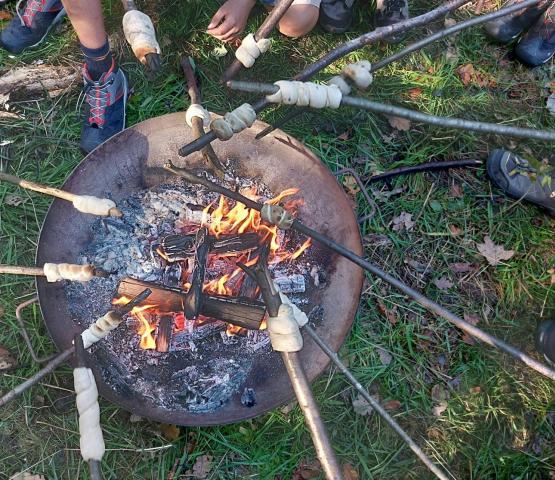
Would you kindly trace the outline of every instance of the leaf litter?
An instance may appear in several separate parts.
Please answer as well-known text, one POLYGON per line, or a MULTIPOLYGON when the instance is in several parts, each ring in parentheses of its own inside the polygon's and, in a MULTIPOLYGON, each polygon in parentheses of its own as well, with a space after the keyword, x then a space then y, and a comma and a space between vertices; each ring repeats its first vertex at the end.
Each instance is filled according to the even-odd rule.
POLYGON ((484 243, 480 244, 477 244, 477 248, 480 254, 485 257, 489 264, 493 266, 499 265, 504 260, 508 260, 514 256, 515 252, 512 250, 506 250, 502 245, 498 245, 493 242, 490 237, 486 235, 484 238, 484 243))

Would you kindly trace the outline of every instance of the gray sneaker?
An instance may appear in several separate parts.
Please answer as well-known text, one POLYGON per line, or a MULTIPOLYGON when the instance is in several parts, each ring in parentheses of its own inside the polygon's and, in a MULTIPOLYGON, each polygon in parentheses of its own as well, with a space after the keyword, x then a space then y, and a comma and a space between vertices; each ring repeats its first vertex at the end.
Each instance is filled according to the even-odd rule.
POLYGON ((502 190, 511 197, 517 199, 523 199, 544 208, 553 216, 555 216, 555 176, 538 174, 538 171, 526 160, 512 152, 500 149, 495 149, 489 156, 487 162, 487 171, 492 183, 502 190))
MULTIPOLYGON (((374 17, 374 21, 376 28, 388 26, 395 24, 408 19, 409 17, 409 7, 408 0, 376 0, 376 11, 374 17)), ((404 37, 404 33, 399 33, 386 38, 384 41, 391 44, 400 42, 404 37)))

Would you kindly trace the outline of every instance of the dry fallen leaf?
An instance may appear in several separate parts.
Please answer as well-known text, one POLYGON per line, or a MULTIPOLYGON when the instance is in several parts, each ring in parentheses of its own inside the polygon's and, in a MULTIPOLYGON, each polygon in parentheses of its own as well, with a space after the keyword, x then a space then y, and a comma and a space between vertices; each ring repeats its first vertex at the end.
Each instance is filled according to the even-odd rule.
POLYGON ((21 195, 13 194, 7 194, 4 200, 5 205, 18 206, 24 203, 26 200, 25 198, 20 196, 21 195))
MULTIPOLYGON (((555 268, 552 268, 548 270, 547 273, 550 274, 550 283, 551 285, 555 285, 555 268)), ((0 317, 1 315, 1 310, 0 312, 0 317)))
POLYGON ((174 441, 178 439, 180 435, 180 429, 178 426, 169 424, 159 424, 159 429, 160 431, 166 439, 170 441, 174 441))
POLYGON ((402 212, 399 216, 393 218, 392 221, 393 227, 392 227, 394 231, 401 231, 405 229, 408 231, 412 230, 415 224, 415 223, 412 219, 412 215, 406 212, 402 212))
POLYGON ((429 427, 426 432, 427 436, 430 440, 437 441, 443 441, 445 440, 445 436, 444 434, 439 428, 435 427, 429 427))
POLYGON ((470 393, 479 393, 481 392, 481 388, 480 386, 476 386, 469 389, 470 393))
POLYGON ((460 228, 455 225, 450 224, 448 228, 449 228, 450 233, 454 236, 457 236, 463 233, 462 229, 460 228))
POLYGON ((444 22, 444 26, 447 28, 451 27, 457 24, 457 22, 455 19, 451 18, 445 18, 444 22))
POLYGON ((445 52, 445 57, 448 63, 450 63, 454 64, 458 62, 459 57, 459 53, 457 48, 455 45, 449 44, 445 52))
POLYGON ((381 361, 382 365, 389 365, 391 362, 393 358, 391 354, 385 350, 380 347, 377 347, 377 351, 381 361))
MULTIPOLYGON (((358 396, 352 401, 352 405, 355 412, 356 413, 363 416, 370 415, 373 411, 373 410, 369 403, 359 393, 358 396)), ((376 398, 373 395, 372 398, 376 398)))
POLYGON ((441 278, 433 280, 434 285, 439 289, 442 290, 446 290, 451 288, 455 285, 446 277, 441 277, 441 278))
POLYGON ((350 139, 353 135, 353 129, 350 127, 344 131, 344 132, 339 135, 338 134, 337 140, 344 141, 346 141, 350 139))
POLYGON ((186 477, 202 479, 206 479, 212 468, 212 464, 213 456, 209 455, 202 455, 197 457, 193 466, 192 470, 188 470, 185 474, 186 477))
POLYGON ((411 127, 411 121, 407 119, 399 117, 393 116, 387 116, 390 126, 397 130, 404 131, 409 131, 411 127))
POLYGON ((434 401, 438 403, 440 403, 449 399, 449 393, 442 384, 436 384, 432 387, 431 392, 431 396, 434 401))
POLYGON ((453 263, 449 265, 450 270, 454 273, 467 273, 472 271, 476 269, 476 265, 466 262, 456 262, 458 263, 453 263))
POLYGON ((505 250, 504 246, 497 245, 493 242, 489 236, 484 236, 484 244, 477 244, 477 248, 480 254, 485 257, 489 264, 493 266, 499 265, 502 260, 508 260, 513 257, 515 252, 512 250, 505 250))
POLYGON ((347 463, 343 465, 342 470, 344 480, 358 480, 359 478, 359 473, 351 464, 347 463))
POLYGON ((44 476, 40 474, 34 474, 27 472, 21 472, 11 476, 9 480, 45 480, 44 476))
POLYGON ((322 472, 322 468, 319 460, 315 459, 301 459, 298 466, 294 472, 293 471, 292 480, 307 480, 320 477, 322 472))
POLYGON ((475 69, 471 63, 467 63, 467 64, 460 66, 456 71, 462 83, 466 86, 472 83, 477 85, 483 87, 495 86, 496 83, 495 80, 486 78, 486 76, 475 69))
POLYGON ((553 93, 548 97, 546 107, 551 114, 551 115, 555 116, 555 93, 553 93))
POLYGON ((459 184, 455 183, 453 183, 450 188, 450 195, 455 198, 462 198, 464 195, 462 189, 462 188, 459 184))
POLYGON ((11 369, 17 366, 16 360, 8 350, 4 347, 0 345, 0 372, 6 371, 11 369))
POLYGON ((356 179, 351 175, 346 175, 342 183, 348 194, 353 197, 356 197, 356 195, 360 190, 360 188, 356 181, 356 179))
POLYGON ((400 401, 398 400, 391 400, 384 403, 383 406, 386 410, 391 411, 397 410, 402 407, 400 406, 402 405, 400 401))
POLYGON ((410 99, 415 100, 419 99, 422 94, 422 89, 420 88, 413 88, 408 91, 408 95, 410 99))
POLYGON ((6 20, 11 20, 12 18, 12 14, 9 12, 5 10, 0 10, 0 21, 6 20))
POLYGON ((480 320, 480 318, 478 315, 474 314, 464 313, 463 316, 464 320, 474 326, 478 324, 480 320))
POLYGON ((389 321, 392 325, 394 325, 398 322, 397 315, 397 311, 396 307, 389 309, 381 301, 377 301, 378 309, 389 321))
POLYGON ((433 414, 438 417, 446 410, 448 405, 446 401, 442 401, 437 405, 433 407, 433 414))

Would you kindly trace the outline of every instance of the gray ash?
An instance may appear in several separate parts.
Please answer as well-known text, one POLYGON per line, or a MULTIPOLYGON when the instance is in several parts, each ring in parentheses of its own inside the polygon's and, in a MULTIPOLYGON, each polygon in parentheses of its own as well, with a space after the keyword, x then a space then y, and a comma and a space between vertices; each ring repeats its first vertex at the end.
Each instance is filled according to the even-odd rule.
MULTIPOLYGON (((228 336, 225 323, 213 320, 200 324, 186 320, 183 330, 174 330, 168 352, 140 349, 138 331, 140 322, 135 316, 128 316, 125 323, 91 349, 105 382, 118 392, 139 397, 159 407, 200 413, 214 411, 226 403, 231 396, 243 391, 245 381, 255 362, 270 355, 271 349, 268 335, 262 331, 249 331, 241 335, 228 336)), ((92 264, 113 274, 108 278, 95 278, 87 283, 68 283, 66 290, 72 315, 85 328, 110 309, 119 281, 127 276, 168 286, 181 286, 188 272, 187 262, 168 263, 156 253, 156 244, 163 235, 189 233, 200 225, 203 207, 218 200, 219 195, 206 192, 202 187, 171 184, 165 184, 146 190, 140 191, 118 204, 124 215, 121 219, 100 219, 93 225, 90 244, 81 254, 78 262, 92 264)), ((319 287, 326 273, 310 249, 293 262, 283 262, 273 266, 273 274, 294 302, 307 311, 315 307, 311 302, 308 292, 319 287)), ((303 239, 297 238, 295 233, 287 233, 288 251, 301 245, 303 239)), ((218 275, 218 262, 211 262, 207 272, 207 280, 218 275)), ((246 407, 256 401, 253 391, 244 403, 246 407)), ((257 187, 258 191, 265 193, 268 198, 273 196, 264 188, 257 187)))

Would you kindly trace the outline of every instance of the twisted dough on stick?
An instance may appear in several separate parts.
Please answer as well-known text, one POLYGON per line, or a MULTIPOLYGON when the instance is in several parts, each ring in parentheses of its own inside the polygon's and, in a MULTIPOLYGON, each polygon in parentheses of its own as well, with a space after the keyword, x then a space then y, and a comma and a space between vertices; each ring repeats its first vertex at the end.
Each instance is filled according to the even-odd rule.
POLYGON ((256 119, 256 113, 251 105, 247 103, 245 103, 231 112, 226 113, 223 118, 219 118, 211 122, 211 129, 220 140, 228 140, 236 133, 240 132, 253 124, 256 119))
POLYGON ((308 321, 306 314, 290 301, 288 297, 280 292, 282 304, 279 309, 277 317, 268 317, 267 322, 267 326, 272 346, 275 351, 286 352, 293 352, 300 351, 303 346, 303 339, 300 331, 300 327, 304 326, 308 321))
POLYGON ((112 209, 117 207, 116 206, 115 202, 109 199, 101 198, 96 197, 87 195, 78 195, 72 202, 74 207, 81 212, 95 215, 100 216, 109 216, 112 209))
POLYGON ((90 265, 79 265, 63 263, 59 264, 51 263, 44 263, 43 270, 48 282, 56 282, 62 280, 68 280, 86 282, 92 279, 94 275, 94 268, 90 265))
POLYGON ((335 85, 324 85, 307 82, 291 81, 283 80, 273 83, 281 89, 274 94, 266 96, 267 100, 273 103, 280 103, 289 105, 304 106, 309 106, 313 108, 325 108, 323 107, 337 108, 340 106, 342 95, 341 90, 335 85))
POLYGON ((186 122, 189 127, 192 127, 192 117, 198 117, 203 120, 203 124, 206 128, 210 123, 211 118, 210 114, 202 105, 193 103, 188 108, 186 112, 186 122))
POLYGON ((79 416, 80 445, 81 455, 85 461, 94 460, 100 461, 105 451, 105 446, 102 431, 100 425, 100 411, 98 401, 98 391, 92 371, 88 368, 84 367, 80 367, 73 370, 74 380, 74 386, 76 394, 76 403, 79 416))
POLYGON ((243 39, 241 44, 235 53, 236 58, 240 61, 242 65, 248 68, 252 67, 258 57, 269 49, 271 42, 269 39, 261 39, 256 41, 253 34, 249 34, 243 39))
POLYGON ((84 330, 81 335, 83 340, 84 348, 86 349, 106 336, 111 331, 117 327, 123 320, 122 316, 113 311, 109 311, 108 313, 96 320, 97 321, 84 330))
POLYGON ((156 38, 155 30, 152 22, 149 16, 138 10, 132 10, 125 13, 123 17, 122 23, 125 36, 133 51, 136 57, 141 63, 146 64, 146 54, 153 53, 161 54, 161 50, 156 38))

